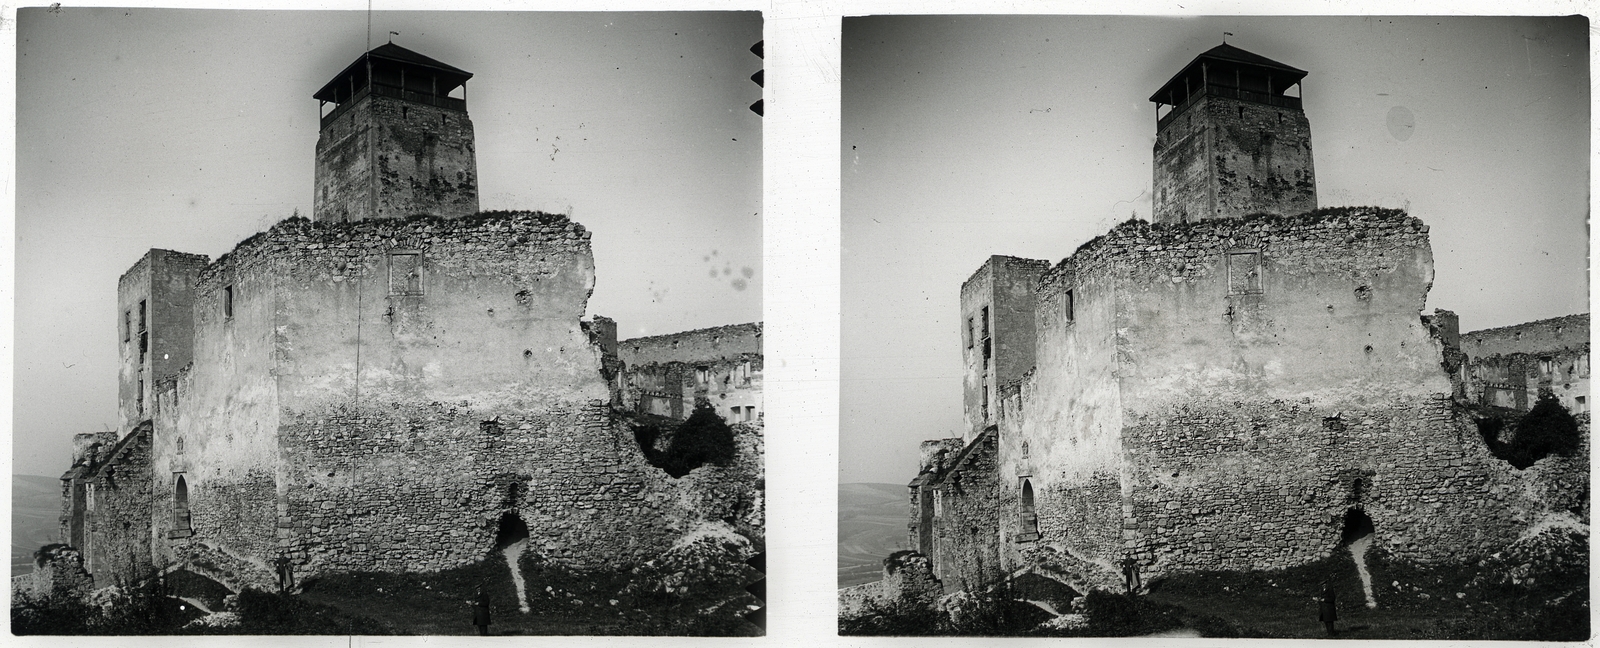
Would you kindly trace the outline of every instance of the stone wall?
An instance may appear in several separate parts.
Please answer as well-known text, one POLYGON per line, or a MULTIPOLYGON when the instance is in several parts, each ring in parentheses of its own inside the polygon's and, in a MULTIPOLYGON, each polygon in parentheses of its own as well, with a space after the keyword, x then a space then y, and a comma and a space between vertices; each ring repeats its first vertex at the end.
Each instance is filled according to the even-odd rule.
POLYGON ((114 432, 79 436, 80 444, 76 450, 74 467, 63 476, 63 505, 61 541, 75 548, 74 556, 81 556, 81 567, 90 575, 96 588, 125 583, 145 576, 152 562, 150 541, 152 504, 150 461, 152 426, 147 421, 119 439, 114 432))
POLYGON ((934 573, 950 591, 978 588, 995 581, 1005 573, 1001 558, 999 507, 994 505, 1001 495, 996 468, 996 434, 986 432, 978 437, 953 459, 953 463, 930 487, 938 504, 932 521, 935 552, 929 556, 934 565, 934 573))
POLYGON ((1041 279, 1038 299, 1039 367, 1021 386, 1021 438, 1000 440, 1001 483, 1026 479, 1034 489, 1041 547, 1111 569, 1125 555, 1136 555, 1148 572, 1285 567, 1326 556, 1336 548, 1352 508, 1370 517, 1378 530, 1377 542, 1402 558, 1430 562, 1472 556, 1515 537, 1518 521, 1488 495, 1495 466, 1470 422, 1456 411, 1444 362, 1445 338, 1419 315, 1432 275, 1425 225, 1396 211, 1361 208, 1323 211, 1292 218, 1261 217, 1170 226, 1130 222, 1091 242, 1041 279), (1064 291, 1072 289, 1079 316, 1069 322, 1058 315, 1064 291))
MULTIPOLYGON (((648 464, 625 423, 612 412, 613 388, 604 376, 607 320, 579 322, 595 278, 587 231, 564 217, 515 211, 451 219, 425 217, 326 224, 291 218, 248 240, 205 270, 195 286, 195 364, 162 387, 156 419, 156 537, 161 561, 204 560, 217 578, 270 583, 272 559, 286 554, 303 577, 335 570, 433 571, 467 564, 488 557, 505 522, 514 516, 534 532, 530 551, 551 562, 581 568, 630 565, 655 557, 687 529, 708 519, 728 522, 759 546, 764 541, 760 425, 735 425, 739 453, 729 466, 703 466, 678 480, 648 464), (176 501, 181 477, 188 506, 176 501), (231 314, 223 305, 231 288, 231 314)), ((759 325, 732 327, 759 351, 759 325)))
POLYGON ((366 95, 321 129, 317 146, 314 217, 317 221, 338 222, 428 214, 445 217, 458 217, 478 213, 474 134, 471 120, 465 112, 384 96, 366 95))
POLYGON ((839 618, 843 620, 853 619, 890 610, 905 605, 933 608, 943 591, 943 587, 933 573, 932 564, 926 556, 913 552, 901 552, 886 558, 882 580, 839 590, 839 618))

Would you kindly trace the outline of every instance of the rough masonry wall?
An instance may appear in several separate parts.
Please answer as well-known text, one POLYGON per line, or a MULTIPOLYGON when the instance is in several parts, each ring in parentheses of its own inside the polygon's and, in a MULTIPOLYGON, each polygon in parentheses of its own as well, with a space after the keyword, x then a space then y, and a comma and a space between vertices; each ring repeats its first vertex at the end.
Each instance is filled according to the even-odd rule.
POLYGON ((1264 212, 1287 216, 1314 210, 1317 206, 1310 128, 1303 110, 1215 97, 1203 101, 1193 108, 1204 110, 1213 127, 1212 155, 1215 161, 1215 209, 1218 217, 1237 217, 1264 212))
POLYGON ((463 112, 382 96, 368 95, 346 110, 320 132, 317 148, 314 217, 317 221, 339 222, 429 214, 445 217, 464 216, 478 212, 474 135, 470 118, 463 112))
POLYGON ((940 504, 933 520, 936 552, 933 556, 936 573, 947 591, 979 589, 998 580, 1005 571, 1001 556, 999 507, 993 505, 1002 495, 997 473, 995 433, 985 433, 976 438, 932 487, 940 504))
POLYGON ((1153 153, 1152 218, 1157 223, 1183 223, 1205 219, 1212 213, 1212 133, 1201 107, 1206 98, 1179 114, 1170 114, 1162 118, 1166 124, 1158 129, 1153 153))
POLYGON ((85 520, 87 540, 80 549, 84 551, 84 565, 93 577, 96 588, 129 583, 148 575, 148 567, 151 563, 150 528, 151 524, 150 425, 141 425, 109 449, 95 464, 95 468, 80 481, 89 491, 85 520))
POLYGON ((1515 525, 1485 500, 1488 467, 1477 436, 1454 409, 1441 343, 1419 316, 1433 275, 1425 225, 1391 210, 1352 208, 1288 218, 1254 218, 1165 228, 1136 225, 1118 227, 1090 253, 1117 257, 1120 381, 1126 421, 1123 432, 1131 546, 1153 570, 1286 567, 1330 554, 1340 539, 1347 510, 1361 509, 1378 527, 1376 543, 1405 558, 1428 562, 1470 556, 1507 539, 1515 525))

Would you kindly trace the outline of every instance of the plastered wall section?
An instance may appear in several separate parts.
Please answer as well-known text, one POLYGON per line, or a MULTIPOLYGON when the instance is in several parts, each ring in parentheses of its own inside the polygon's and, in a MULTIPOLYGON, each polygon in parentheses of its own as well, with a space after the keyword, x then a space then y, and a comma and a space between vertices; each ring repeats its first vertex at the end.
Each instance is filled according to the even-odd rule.
POLYGON ((1152 570, 1282 568, 1323 557, 1334 551, 1352 508, 1370 516, 1377 529, 1376 543, 1403 558, 1431 562, 1469 557, 1514 535, 1514 523, 1485 497, 1492 469, 1477 437, 1450 401, 1452 388, 1442 366, 1443 348, 1419 316, 1433 277, 1426 225, 1397 211, 1359 208, 1290 218, 1257 218, 1166 228, 1137 225, 1115 229, 1103 249, 1121 260, 1117 307, 1119 372, 1125 422, 1123 438, 1128 516, 1123 547, 1152 570), (1231 277, 1239 254, 1259 253, 1259 293, 1231 277))
POLYGON ((270 232, 251 237, 201 272, 196 282, 191 316, 194 328, 193 364, 173 381, 172 403, 156 420, 152 477, 155 503, 154 539, 159 548, 157 561, 182 562, 193 546, 206 545, 225 555, 248 557, 263 569, 276 554, 279 395, 277 371, 278 321, 276 290, 282 274, 273 257, 275 249, 270 232), (190 526, 185 530, 176 511, 179 478, 187 495, 190 526), (230 287, 232 295, 231 314, 227 300, 230 287))
MULTIPOLYGON (((1015 419, 1016 434, 1004 433, 999 438, 999 479, 1006 515, 1001 517, 1001 533, 1008 559, 1015 563, 1042 546, 1081 555, 1101 555, 1105 546, 1117 541, 1121 528, 1123 449, 1121 438, 1124 412, 1123 395, 1118 386, 1120 359, 1117 354, 1119 337, 1118 296, 1114 258, 1081 251, 1042 275, 1036 296, 1037 368, 1019 384, 1016 409, 1007 408, 1007 417, 1015 419), (1023 484, 1031 486, 1037 523, 1036 536, 1021 528, 1023 484), (1069 289, 1074 305, 1069 320, 1066 302, 1069 289)), ((1010 421, 1001 431, 1013 429, 1010 421)))
POLYGON ((1153 220, 1162 223, 1180 223, 1212 218, 1236 218, 1254 213, 1299 214, 1317 208, 1309 123, 1302 110, 1208 95, 1194 103, 1159 130, 1154 148, 1153 220))
POLYGON ((468 113, 388 97, 368 95, 321 130, 317 146, 314 211, 315 220, 337 222, 427 214, 453 218, 478 212, 474 133, 468 113))

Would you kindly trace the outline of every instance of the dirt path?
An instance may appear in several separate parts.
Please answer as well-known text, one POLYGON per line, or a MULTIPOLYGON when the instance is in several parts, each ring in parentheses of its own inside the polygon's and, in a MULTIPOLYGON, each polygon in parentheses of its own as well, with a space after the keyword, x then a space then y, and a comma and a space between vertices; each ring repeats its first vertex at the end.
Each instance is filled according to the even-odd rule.
POLYGON ((524 577, 519 567, 518 559, 529 543, 528 539, 524 538, 505 547, 503 552, 516 588, 520 611, 525 614, 530 613, 531 609, 527 599, 524 577))
POLYGON ((1370 609, 1377 609, 1377 604, 1375 600, 1372 582, 1372 577, 1367 567, 1366 554, 1371 545, 1373 536, 1368 534, 1352 542, 1349 547, 1361 581, 1366 601, 1366 606, 1370 609))

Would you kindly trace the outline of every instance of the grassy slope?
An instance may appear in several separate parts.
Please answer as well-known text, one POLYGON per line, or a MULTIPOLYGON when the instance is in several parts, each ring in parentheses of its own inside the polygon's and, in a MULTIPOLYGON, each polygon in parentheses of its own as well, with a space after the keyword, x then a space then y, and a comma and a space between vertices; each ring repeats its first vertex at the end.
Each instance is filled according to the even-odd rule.
POLYGON ((1315 638, 1327 636, 1318 619, 1317 593, 1324 578, 1334 581, 1338 603, 1338 637, 1353 639, 1581 639, 1588 636, 1587 568, 1545 578, 1527 586, 1494 585, 1487 582, 1490 571, 1474 565, 1420 567, 1370 555, 1368 565, 1373 574, 1376 609, 1368 609, 1352 557, 1342 552, 1320 562, 1277 572, 1212 572, 1182 575, 1152 585, 1149 601, 1182 607, 1187 616, 1221 619, 1242 637, 1315 638), (1559 608, 1546 605, 1561 600, 1559 608))
POLYGON ((59 478, 30 475, 13 475, 13 484, 11 518, 11 574, 15 576, 32 572, 32 553, 43 545, 57 542, 61 504, 61 483, 59 478))
POLYGON ((883 559, 895 551, 907 548, 907 493, 905 485, 873 483, 855 483, 839 485, 838 570, 839 588, 880 580, 883 559))

